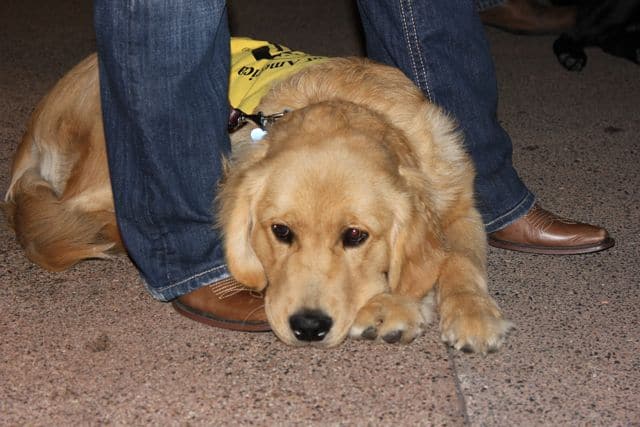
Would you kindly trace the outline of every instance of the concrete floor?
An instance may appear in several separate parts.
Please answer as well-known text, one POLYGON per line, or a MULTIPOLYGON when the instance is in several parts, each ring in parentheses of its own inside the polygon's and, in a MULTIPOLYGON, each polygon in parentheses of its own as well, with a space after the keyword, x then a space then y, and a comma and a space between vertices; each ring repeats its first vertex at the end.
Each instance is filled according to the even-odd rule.
MULTIPOLYGON (((47 273, 28 262, 2 220, 0 239, 0 425, 248 425, 342 425, 640 425, 640 292, 638 279, 640 252, 640 147, 640 74, 637 66, 590 49, 588 67, 579 75, 563 71, 550 51, 553 37, 518 37, 491 30, 488 34, 496 61, 501 97, 500 118, 514 139, 515 160, 521 174, 546 207, 564 215, 607 226, 617 241, 616 247, 604 253, 572 257, 534 256, 491 249, 489 256, 491 292, 517 326, 501 352, 484 357, 453 352, 440 343, 435 328, 409 346, 387 346, 349 341, 336 350, 294 349, 283 345, 271 334, 242 334, 209 328, 180 317, 168 305, 155 302, 145 293, 136 272, 126 258, 83 264, 61 274, 47 273)), ((59 77, 94 48, 90 3, 79 0, 0 2, 0 188, 6 189, 11 157, 32 108, 59 77)), ((269 39, 312 53, 336 55, 363 53, 356 15, 351 1, 290 1, 266 2, 245 0, 233 3, 232 20, 235 34, 269 39)))

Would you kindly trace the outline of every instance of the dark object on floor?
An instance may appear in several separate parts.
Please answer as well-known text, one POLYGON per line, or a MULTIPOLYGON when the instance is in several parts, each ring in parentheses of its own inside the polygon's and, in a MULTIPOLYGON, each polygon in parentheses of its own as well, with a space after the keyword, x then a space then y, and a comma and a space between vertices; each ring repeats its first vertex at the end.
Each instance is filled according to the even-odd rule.
POLYGON ((628 59, 636 63, 640 63, 640 0, 585 0, 576 2, 577 9, 576 24, 573 29, 563 34, 554 42, 553 47, 554 52, 562 66, 571 71, 580 71, 586 66, 587 56, 584 49, 588 47, 599 47, 604 51, 612 55, 628 59))

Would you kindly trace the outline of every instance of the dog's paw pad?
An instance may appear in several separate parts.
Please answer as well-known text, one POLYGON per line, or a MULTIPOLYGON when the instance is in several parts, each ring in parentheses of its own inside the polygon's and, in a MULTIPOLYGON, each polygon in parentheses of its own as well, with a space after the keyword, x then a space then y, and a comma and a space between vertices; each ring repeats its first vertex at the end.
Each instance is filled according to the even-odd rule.
POLYGON ((370 340, 374 340, 378 337, 378 333, 377 329, 373 326, 368 326, 360 335, 360 337, 364 339, 370 340))
POLYGON ((425 321, 419 302, 409 298, 397 295, 383 294, 374 298, 360 310, 350 330, 350 337, 358 339, 375 340, 390 344, 399 343, 410 343, 423 332, 425 321))
POLYGON ((475 352, 472 346, 468 344, 466 344, 459 350, 463 352, 463 353, 467 353, 467 354, 475 352))
POLYGON ((406 344, 411 342, 422 333, 424 325, 420 324, 419 326, 407 329, 403 327, 399 329, 394 329, 387 331, 385 327, 381 325, 377 328, 372 326, 367 327, 363 330, 360 328, 353 328, 350 332, 351 338, 368 340, 371 341, 377 340, 389 344, 401 343, 406 344))
POLYGON ((586 65, 587 60, 586 56, 584 57, 575 57, 568 55, 560 56, 559 59, 564 68, 570 71, 581 71, 586 65))
POLYGON ((493 300, 488 296, 469 294, 461 294, 442 301, 441 306, 440 328, 442 333, 441 340, 458 350, 469 353, 474 352, 485 354, 495 352, 503 343, 509 330, 513 327, 512 323, 504 319, 500 310, 493 300))
POLYGON ((451 323, 451 325, 443 331, 442 340, 456 349, 466 353, 479 353, 484 354, 496 352, 504 342, 507 334, 513 327, 512 323, 499 318, 476 318, 474 319, 459 319, 451 323))
POLYGON ((562 34, 553 44, 553 50, 561 65, 566 69, 570 71, 581 71, 586 65, 587 61, 587 57, 584 51, 582 44, 574 40, 566 34, 562 34))
POLYGON ((403 335, 403 331, 399 330, 395 330, 388 333, 382 336, 382 340, 390 344, 396 343, 400 341, 403 335))

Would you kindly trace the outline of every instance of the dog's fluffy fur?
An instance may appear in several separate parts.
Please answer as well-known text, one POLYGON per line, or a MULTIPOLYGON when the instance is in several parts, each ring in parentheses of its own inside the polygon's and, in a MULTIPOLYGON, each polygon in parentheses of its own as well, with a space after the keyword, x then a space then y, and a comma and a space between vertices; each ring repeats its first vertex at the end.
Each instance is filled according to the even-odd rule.
MULTIPOLYGON (((443 340, 459 349, 487 352, 500 346, 510 325, 486 290, 485 233, 473 199, 473 168, 451 121, 398 70, 361 59, 331 59, 308 68, 274 85, 258 109, 268 113, 291 110, 285 117, 273 125, 265 139, 255 144, 249 141, 247 128, 234 133, 234 151, 218 194, 219 226, 224 236, 228 266, 234 277, 251 289, 266 290, 266 312, 272 328, 283 341, 290 344, 306 343, 297 338, 290 319, 300 313, 320 313, 333 324, 317 345, 337 346, 346 336, 408 343, 420 334, 429 317, 427 301, 436 300, 443 340)), ((95 56, 89 57, 67 74, 38 106, 16 154, 5 208, 19 240, 31 260, 50 270, 62 270, 83 259, 104 257, 123 247, 116 227, 105 152, 95 56)))

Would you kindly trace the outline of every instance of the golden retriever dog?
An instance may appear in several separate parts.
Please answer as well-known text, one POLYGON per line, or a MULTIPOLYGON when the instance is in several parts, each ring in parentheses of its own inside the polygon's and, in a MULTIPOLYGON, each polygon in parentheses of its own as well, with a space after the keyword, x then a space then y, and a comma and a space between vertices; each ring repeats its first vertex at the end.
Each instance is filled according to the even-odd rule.
MULTIPOLYGON (((363 59, 335 57, 310 66, 273 84, 258 108, 267 114, 288 110, 284 117, 271 125, 262 141, 250 141, 248 126, 233 134, 233 155, 228 159, 217 202, 220 229, 224 237, 227 262, 231 274, 246 287, 265 292, 265 308, 270 325, 277 336, 288 345, 311 344, 328 347, 340 344, 347 336, 393 343, 408 343, 418 336, 430 320, 432 304, 437 305, 442 340, 457 349, 485 353, 499 348, 511 326, 487 291, 486 239, 481 218, 474 205, 474 169, 451 119, 426 99, 418 88, 398 70, 363 59)), ((16 154, 5 205, 8 218, 29 259, 50 270, 62 270, 86 258, 104 258, 123 248, 116 224, 106 159, 98 85, 97 59, 94 55, 74 67, 38 105, 16 154)))

